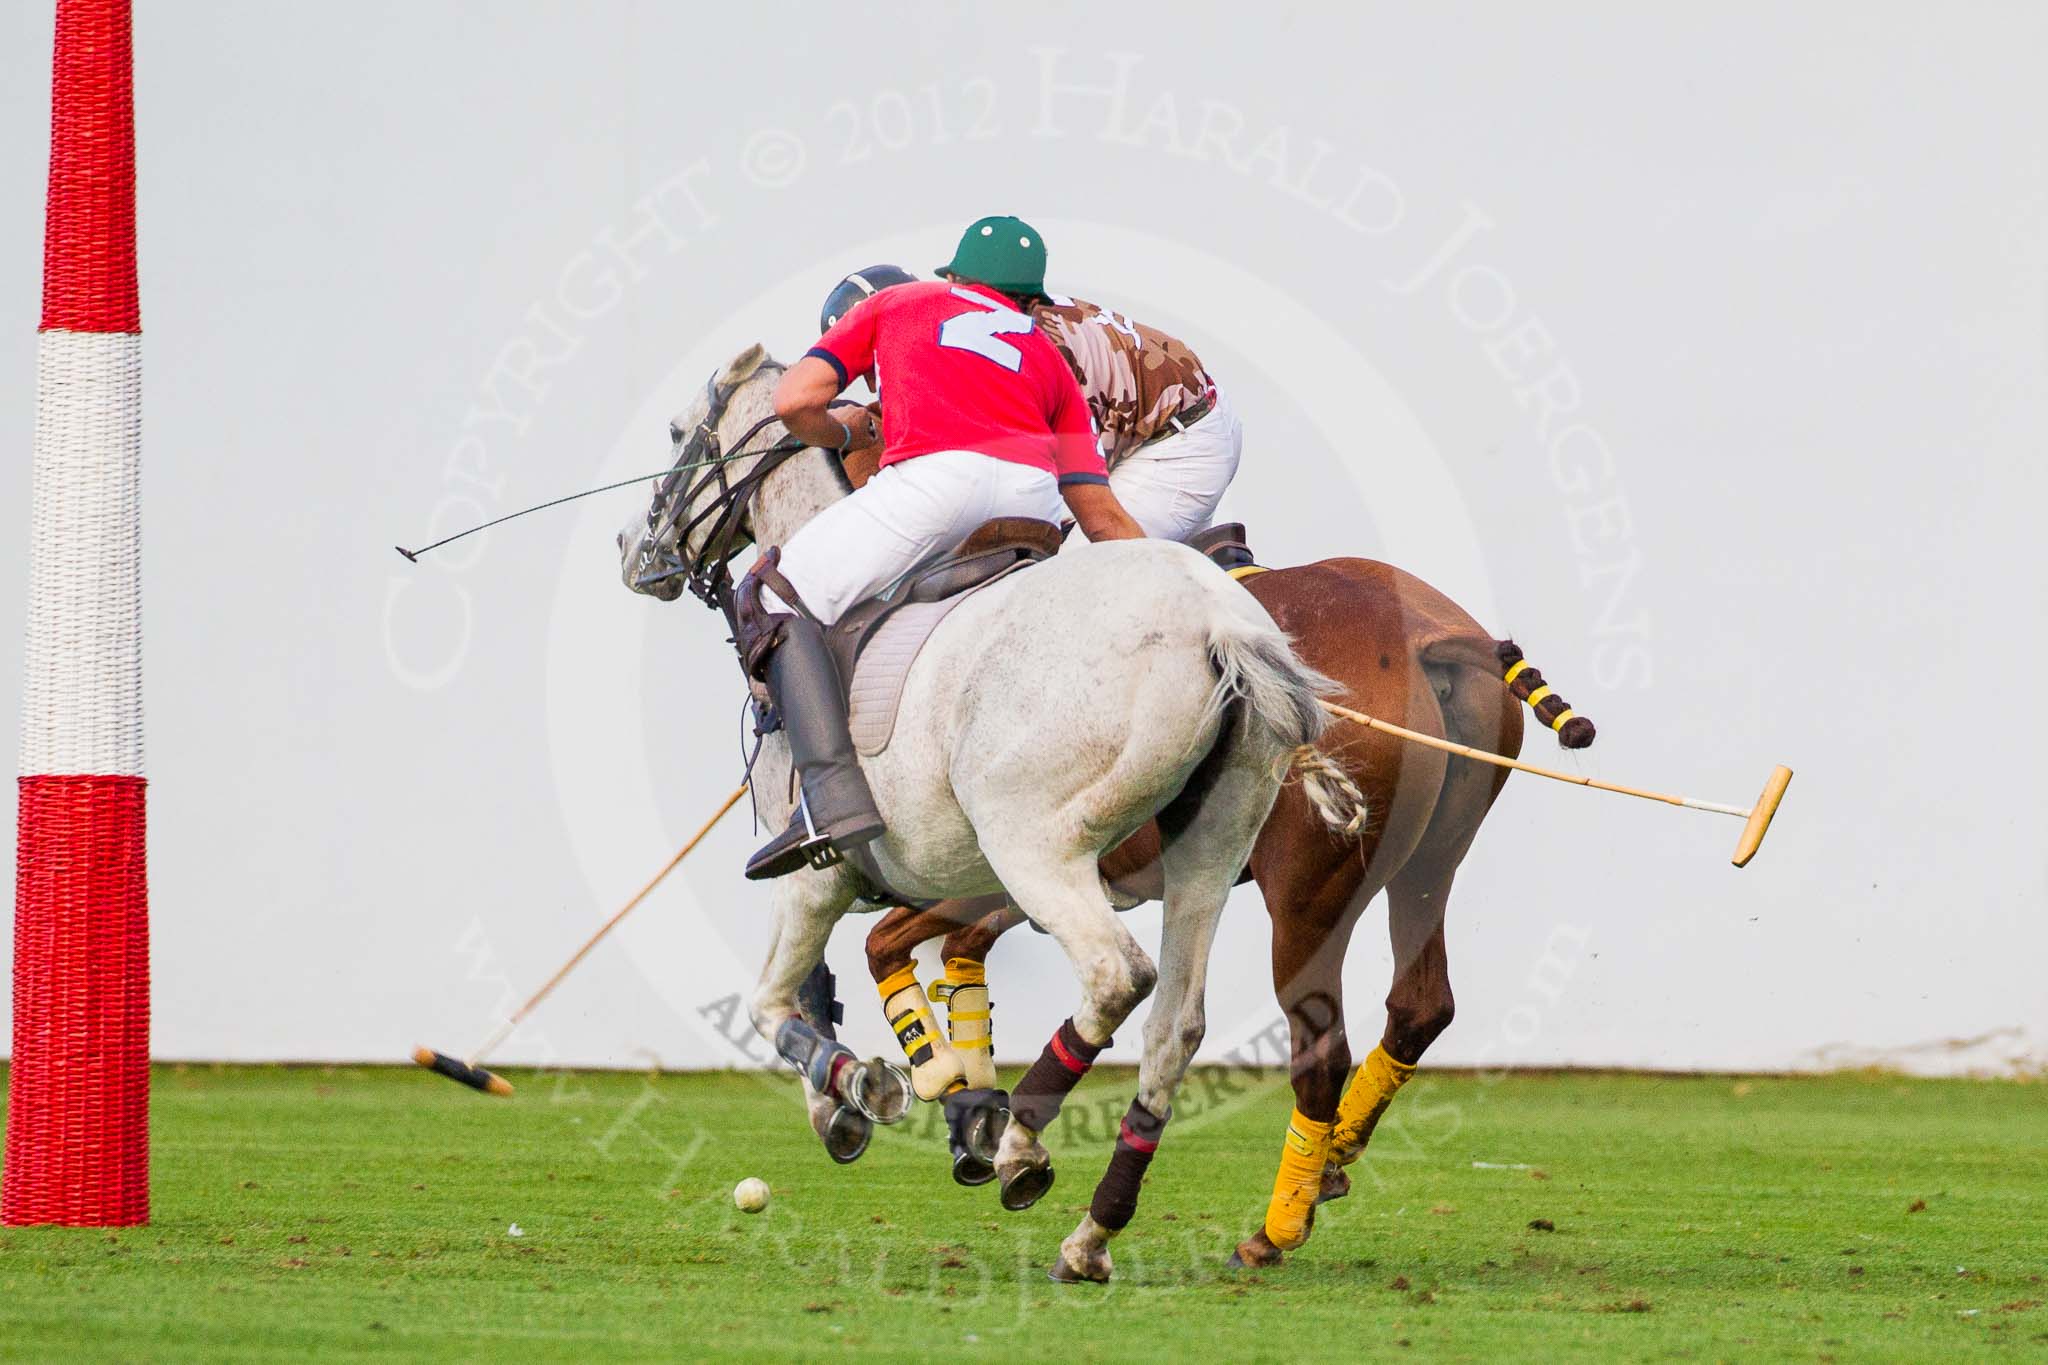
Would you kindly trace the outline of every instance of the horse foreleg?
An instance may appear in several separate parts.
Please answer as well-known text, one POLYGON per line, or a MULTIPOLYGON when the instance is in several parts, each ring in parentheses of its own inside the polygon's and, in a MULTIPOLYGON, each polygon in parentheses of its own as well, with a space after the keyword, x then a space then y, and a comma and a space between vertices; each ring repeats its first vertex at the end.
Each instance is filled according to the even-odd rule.
POLYGON ((946 902, 926 910, 898 906, 886 913, 866 937, 867 961, 878 989, 885 1018, 911 1066, 912 1085, 918 1098, 929 1102, 970 1085, 967 1060, 937 1027, 931 1004, 918 980, 913 951, 918 945, 953 929, 959 922, 960 910, 972 902, 946 902))
POLYGON ((954 929, 945 939, 941 952, 945 967, 941 980, 933 985, 933 995, 946 1005, 948 1037, 964 1063, 967 1086, 979 1089, 994 1089, 999 1081, 993 1058, 992 1003, 986 976, 986 957, 1000 936, 1026 921, 1024 915, 1008 903, 1007 897, 992 897, 976 903, 994 902, 993 908, 979 918, 954 929))
POLYGON ((804 981, 821 961, 832 929, 854 898, 842 874, 804 871, 782 878, 776 883, 770 949, 750 1005, 750 1017, 756 1029, 803 1078, 811 1124, 837 1160, 851 1161, 865 1148, 868 1122, 897 1122, 908 1108, 909 1082, 892 1068, 860 1063, 851 1050, 802 1019, 798 997, 804 981))

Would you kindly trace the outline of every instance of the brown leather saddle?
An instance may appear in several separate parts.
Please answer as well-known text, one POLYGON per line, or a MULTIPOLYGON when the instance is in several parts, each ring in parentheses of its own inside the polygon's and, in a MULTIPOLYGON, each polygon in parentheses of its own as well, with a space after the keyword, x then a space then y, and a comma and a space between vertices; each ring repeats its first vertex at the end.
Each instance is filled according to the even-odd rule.
POLYGON ((1254 557, 1247 544, 1245 526, 1240 523, 1224 523, 1212 527, 1194 536, 1187 543, 1227 571, 1255 567, 1254 557))

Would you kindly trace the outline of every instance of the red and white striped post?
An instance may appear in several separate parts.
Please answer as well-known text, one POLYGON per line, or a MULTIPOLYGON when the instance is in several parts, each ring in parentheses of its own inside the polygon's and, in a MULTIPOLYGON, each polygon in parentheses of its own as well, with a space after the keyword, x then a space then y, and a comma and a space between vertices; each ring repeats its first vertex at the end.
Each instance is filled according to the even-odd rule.
POLYGON ((27 663, 20 756, 12 1050, 0 1223, 122 1225, 148 1221, 149 990, 140 649, 140 327, 137 283, 131 21, 129 0, 57 0, 52 131, 35 433, 27 663))

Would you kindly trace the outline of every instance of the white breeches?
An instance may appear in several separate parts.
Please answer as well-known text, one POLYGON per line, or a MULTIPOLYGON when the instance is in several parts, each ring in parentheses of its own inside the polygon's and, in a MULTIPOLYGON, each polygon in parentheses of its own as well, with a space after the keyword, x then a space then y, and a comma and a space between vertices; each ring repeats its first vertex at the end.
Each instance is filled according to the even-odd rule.
POLYGON ((1242 427, 1225 394, 1219 388, 1212 410, 1183 431, 1176 431, 1131 453, 1110 472, 1110 486, 1121 503, 1149 537, 1184 541, 1210 526, 1218 505, 1237 470, 1242 446, 1242 427))
MULTIPOLYGON (((1000 517, 1026 517, 1057 524, 1065 517, 1065 506, 1052 473, 970 451, 944 451, 921 455, 883 468, 858 491, 827 508, 796 531, 782 548, 780 569, 821 623, 830 625, 853 606, 883 592, 905 574, 953 550, 984 522, 1000 517)), ((763 598, 777 609, 787 609, 771 591, 763 598)))

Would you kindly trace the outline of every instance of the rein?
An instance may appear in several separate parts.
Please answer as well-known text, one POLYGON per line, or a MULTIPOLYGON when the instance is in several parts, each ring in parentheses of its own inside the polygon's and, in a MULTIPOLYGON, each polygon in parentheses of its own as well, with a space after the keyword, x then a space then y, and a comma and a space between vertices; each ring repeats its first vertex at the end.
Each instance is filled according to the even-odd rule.
MULTIPOLYGON (((693 596, 726 616, 729 625, 734 625, 734 592, 729 564, 752 537, 744 528, 754 497, 764 480, 790 458, 809 448, 809 443, 789 434, 761 450, 756 465, 738 478, 728 478, 725 464, 756 453, 747 448, 757 435, 780 420, 771 414, 756 422, 739 438, 731 454, 721 451, 718 427, 734 390, 720 387, 716 374, 706 382, 707 411, 685 443, 676 465, 658 484, 648 515, 649 543, 657 546, 672 539, 676 553, 634 580, 633 586, 642 591, 680 575, 693 596), (686 522, 678 522, 687 510, 710 491, 715 481, 716 493, 686 522), (692 552, 688 546, 701 529, 702 547, 692 552), (703 471, 686 484, 683 477, 694 469, 703 471)), ((788 367, 769 359, 762 364, 784 372, 788 367)), ((683 439, 672 427, 672 439, 683 439)))
POLYGON ((779 420, 772 415, 759 420, 739 438, 732 453, 722 452, 717 428, 733 391, 720 387, 716 375, 706 384, 707 413, 691 434, 675 467, 658 484, 649 515, 650 543, 659 545, 673 536, 677 557, 634 580, 639 589, 682 575, 690 592, 706 605, 732 616, 731 560, 745 544, 744 524, 761 482, 786 460, 808 448, 805 442, 787 434, 761 451, 757 465, 737 478, 729 478, 725 465, 754 452, 747 448, 756 436, 779 420), (679 519, 716 484, 716 493, 685 522, 679 519), (702 530, 702 545, 695 552, 687 548, 702 530), (685 483, 692 469, 702 471, 685 483))

